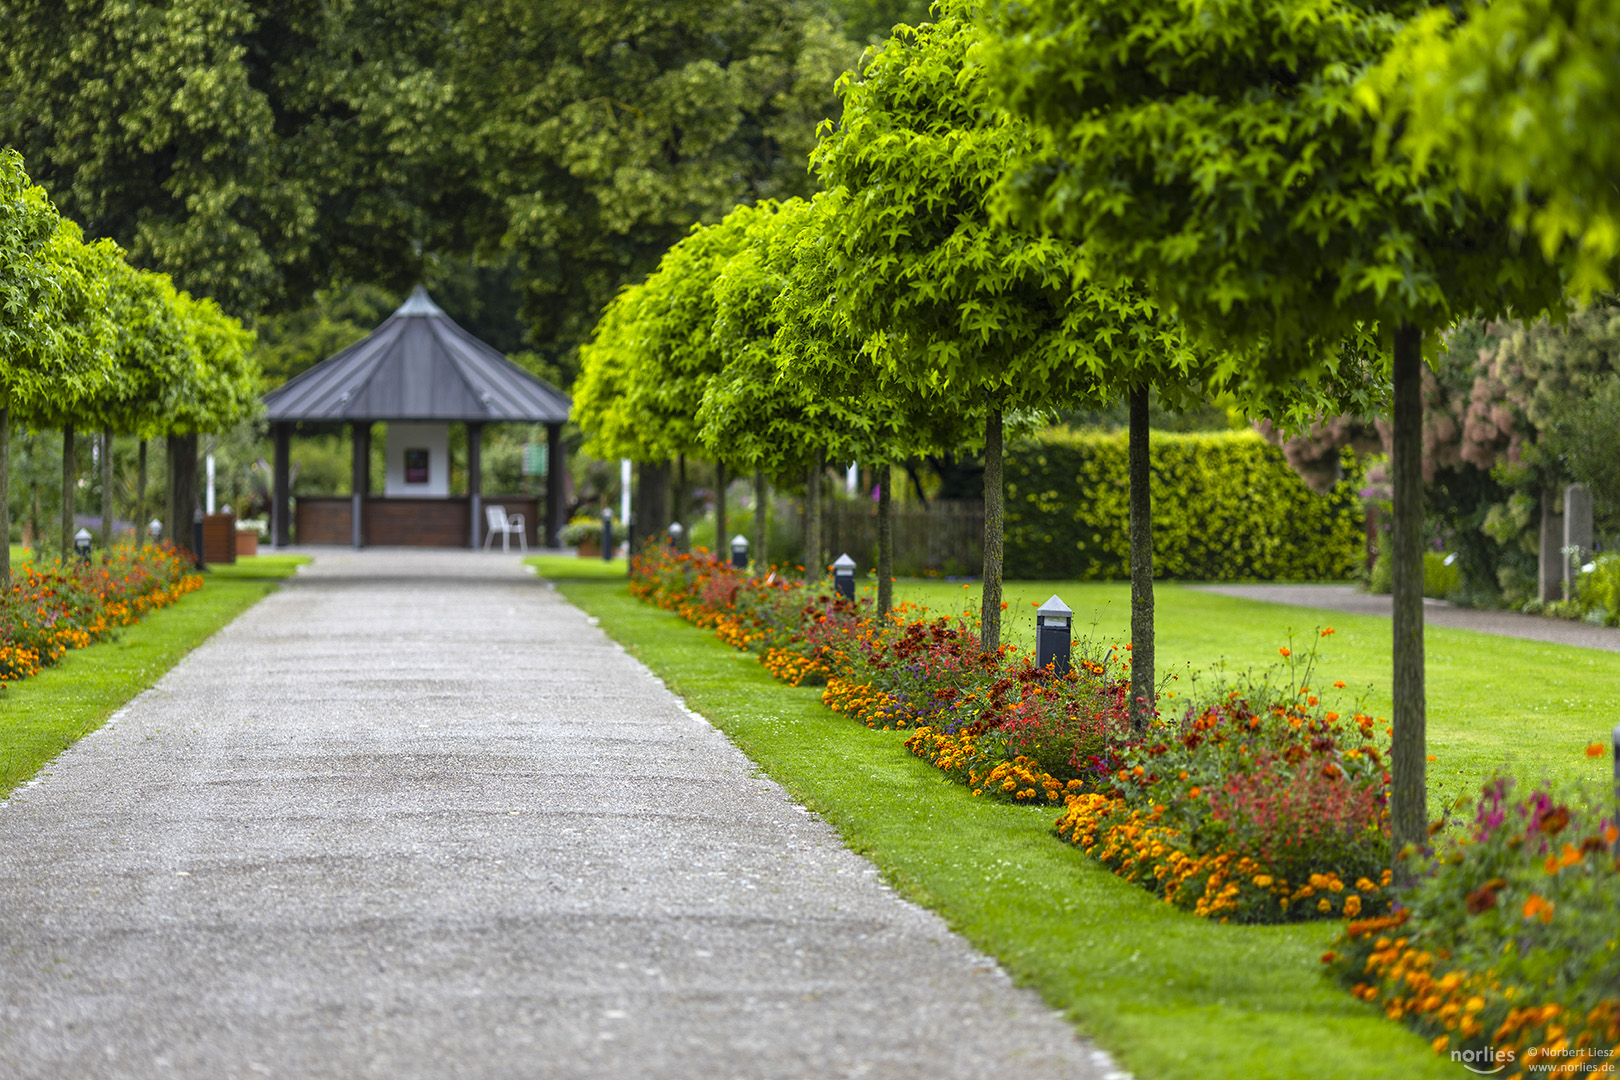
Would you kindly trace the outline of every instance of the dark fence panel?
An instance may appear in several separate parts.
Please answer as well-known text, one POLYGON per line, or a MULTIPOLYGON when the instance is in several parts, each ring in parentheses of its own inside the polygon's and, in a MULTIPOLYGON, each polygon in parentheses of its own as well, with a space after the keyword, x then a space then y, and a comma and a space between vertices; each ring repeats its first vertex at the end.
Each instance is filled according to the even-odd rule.
MULTIPOLYGON (((982 573, 983 503, 976 501, 935 500, 929 504, 907 503, 893 507, 895 575, 900 576, 978 576, 982 573)), ((855 559, 862 574, 876 567, 877 547, 877 517, 875 505, 862 501, 832 500, 823 512, 823 547, 830 560, 845 552, 855 559)))

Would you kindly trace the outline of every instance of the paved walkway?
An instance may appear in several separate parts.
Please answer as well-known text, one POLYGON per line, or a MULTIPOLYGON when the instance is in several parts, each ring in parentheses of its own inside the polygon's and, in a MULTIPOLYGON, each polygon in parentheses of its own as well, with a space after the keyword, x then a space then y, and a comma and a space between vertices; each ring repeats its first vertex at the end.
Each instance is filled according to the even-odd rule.
POLYGON ((200 648, 156 686, 0 806, 0 1075, 33 1078, 567 1078, 1102 1077, 1119 1075, 1060 1019, 927 912, 898 898, 834 835, 555 593, 524 574, 515 556, 377 551, 329 554, 200 648))
MULTIPOLYGON (((1620 629, 1593 625, 1587 623, 1512 612, 1463 608, 1439 600, 1425 600, 1425 625, 1466 629, 1501 636, 1620 652, 1620 629)), ((1202 590, 1228 596, 1296 606, 1360 614, 1390 616, 1393 608, 1390 596, 1370 594, 1348 585, 1245 584, 1193 586, 1202 590)))

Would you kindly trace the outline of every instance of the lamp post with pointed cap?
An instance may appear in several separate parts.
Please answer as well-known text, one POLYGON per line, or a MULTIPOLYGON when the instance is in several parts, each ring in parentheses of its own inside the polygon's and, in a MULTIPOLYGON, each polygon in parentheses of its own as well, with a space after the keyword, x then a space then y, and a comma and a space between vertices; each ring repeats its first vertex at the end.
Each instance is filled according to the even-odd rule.
POLYGON ((740 533, 732 538, 730 546, 731 550, 731 559, 733 567, 739 569, 747 569, 749 562, 749 541, 740 533))
POLYGON ((1036 622, 1037 654, 1037 667, 1051 666, 1056 674, 1062 677, 1070 671, 1072 610, 1054 593, 1037 611, 1036 622))
POLYGON ((855 583, 854 578, 856 567, 856 561, 846 553, 841 555, 833 562, 835 592, 846 599, 853 601, 855 597, 855 583))
POLYGON ((668 529, 668 540, 670 547, 678 551, 682 549, 682 540, 684 532, 683 526, 678 522, 672 522, 668 529))
POLYGON ((92 536, 86 528, 81 528, 74 534, 74 548, 81 561, 89 562, 91 554, 92 536))

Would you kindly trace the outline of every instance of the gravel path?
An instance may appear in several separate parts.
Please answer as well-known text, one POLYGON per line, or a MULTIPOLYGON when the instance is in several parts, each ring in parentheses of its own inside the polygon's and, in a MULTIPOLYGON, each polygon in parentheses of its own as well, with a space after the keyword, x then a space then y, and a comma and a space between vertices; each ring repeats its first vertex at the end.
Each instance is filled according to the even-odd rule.
POLYGON ((1123 1077, 1060 1018, 927 912, 898 898, 859 857, 575 610, 499 554, 333 551, 204 645, 106 727, 77 744, 0 808, 0 1075, 81 1080, 104 1077, 562 1078, 1123 1077))
MULTIPOLYGON (((1463 608, 1438 600, 1425 600, 1425 625, 1466 629, 1501 636, 1620 652, 1620 629, 1520 613, 1463 608)), ((1304 607, 1360 614, 1391 616, 1392 602, 1389 596, 1369 594, 1349 585, 1250 584, 1193 586, 1205 591, 1233 597, 1304 607)))

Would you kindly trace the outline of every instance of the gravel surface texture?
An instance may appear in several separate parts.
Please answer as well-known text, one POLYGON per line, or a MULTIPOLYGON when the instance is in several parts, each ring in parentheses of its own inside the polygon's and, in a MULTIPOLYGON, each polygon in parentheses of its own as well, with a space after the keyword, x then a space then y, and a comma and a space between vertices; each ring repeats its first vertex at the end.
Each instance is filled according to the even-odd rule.
MULTIPOLYGON (((1620 652, 1620 629, 1569 620, 1505 611, 1462 608, 1440 600, 1425 599, 1424 618, 1426 625, 1473 630, 1501 636, 1620 652)), ((1360 614, 1391 616, 1392 604, 1390 596, 1370 594, 1349 585, 1246 584, 1193 586, 1202 590, 1228 596, 1296 606, 1360 614)))
POLYGON ((873 869, 580 613, 501 554, 330 551, 211 640, 0 808, 0 1076, 85 1079, 108 1077, 558 1078, 1123 1077, 1109 1059, 931 914, 890 892, 873 869))

